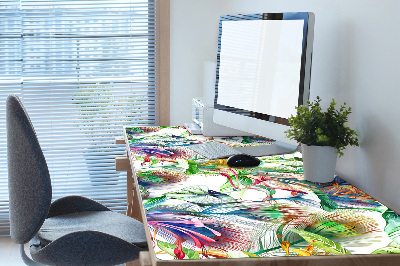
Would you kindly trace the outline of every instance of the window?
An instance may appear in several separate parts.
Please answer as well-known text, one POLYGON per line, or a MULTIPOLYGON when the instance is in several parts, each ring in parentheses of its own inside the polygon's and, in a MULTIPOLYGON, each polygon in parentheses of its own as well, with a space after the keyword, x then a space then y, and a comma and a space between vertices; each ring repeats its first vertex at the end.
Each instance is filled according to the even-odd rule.
POLYGON ((167 124, 169 113, 162 105, 169 96, 168 86, 160 89, 160 84, 167 84, 160 79, 169 71, 160 68, 160 62, 166 63, 170 59, 159 54, 169 45, 160 45, 160 25, 168 29, 168 22, 159 22, 162 16, 168 17, 169 1, 161 0, 100 0, 92 1, 70 0, 9 0, 0 2, 0 166, 0 235, 9 235, 5 116, 5 101, 8 94, 15 93, 21 98, 32 120, 49 167, 53 188, 53 199, 72 194, 85 196, 96 200, 117 211, 126 211, 126 173, 115 171, 114 160, 115 156, 125 154, 125 147, 114 144, 116 136, 121 136, 123 125, 152 125, 167 124), (160 119, 160 113, 166 114, 166 118, 160 119), (161 7, 168 12, 158 12, 161 7))

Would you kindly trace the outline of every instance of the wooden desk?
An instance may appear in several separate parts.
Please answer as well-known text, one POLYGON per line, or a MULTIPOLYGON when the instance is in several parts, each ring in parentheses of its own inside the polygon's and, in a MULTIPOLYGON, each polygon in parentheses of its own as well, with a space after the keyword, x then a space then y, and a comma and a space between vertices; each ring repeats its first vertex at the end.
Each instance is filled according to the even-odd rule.
POLYGON ((227 168, 225 160, 207 160, 186 149, 187 144, 206 141, 221 141, 230 145, 254 145, 259 139, 228 138, 208 139, 201 136, 191 136, 183 127, 142 127, 144 128, 126 128, 125 135, 128 157, 116 158, 117 169, 128 169, 128 192, 133 190, 135 195, 128 193, 128 214, 144 222, 150 251, 142 254, 142 261, 154 265, 200 264, 233 266, 246 264, 257 265, 297 265, 301 262, 305 265, 371 265, 400 263, 400 217, 368 195, 340 178, 336 178, 333 183, 317 184, 305 181, 302 176, 302 162, 300 153, 284 156, 262 157, 262 164, 254 168, 227 168), (399 254, 371 254, 369 253, 394 252, 399 254), (338 256, 321 256, 326 254, 338 256))

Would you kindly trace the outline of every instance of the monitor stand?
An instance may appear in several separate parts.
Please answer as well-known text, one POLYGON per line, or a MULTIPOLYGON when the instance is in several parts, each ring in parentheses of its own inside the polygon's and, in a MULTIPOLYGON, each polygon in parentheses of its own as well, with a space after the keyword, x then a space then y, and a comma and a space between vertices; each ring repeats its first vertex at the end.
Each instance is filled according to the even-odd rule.
POLYGON ((232 147, 236 150, 245 154, 247 154, 253 156, 267 156, 272 155, 289 154, 293 153, 296 151, 298 151, 300 146, 296 146, 277 141, 275 141, 275 142, 269 145, 250 146, 242 147, 232 147))

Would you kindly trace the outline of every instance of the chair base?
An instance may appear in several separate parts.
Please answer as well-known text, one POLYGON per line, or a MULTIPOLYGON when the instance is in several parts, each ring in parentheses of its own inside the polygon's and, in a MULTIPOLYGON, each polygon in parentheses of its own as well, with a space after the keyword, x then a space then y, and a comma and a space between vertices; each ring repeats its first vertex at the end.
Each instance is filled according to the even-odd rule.
POLYGON ((42 264, 34 261, 30 258, 29 258, 25 252, 24 246, 25 246, 24 244, 20 244, 20 253, 23 261, 26 265, 35 266, 43 266, 41 265, 45 266, 45 264, 42 264))

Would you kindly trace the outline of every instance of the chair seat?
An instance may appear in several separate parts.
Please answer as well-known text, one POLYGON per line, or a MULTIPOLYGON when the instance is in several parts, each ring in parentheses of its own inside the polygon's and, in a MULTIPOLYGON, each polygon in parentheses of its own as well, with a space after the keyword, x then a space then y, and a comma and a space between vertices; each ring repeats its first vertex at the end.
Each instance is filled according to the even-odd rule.
POLYGON ((40 241, 42 246, 44 246, 68 234, 81 231, 96 231, 117 237, 142 248, 146 248, 147 244, 145 232, 143 224, 134 219, 122 214, 110 211, 86 211, 82 212, 76 212, 47 218, 39 231, 37 235, 40 241))

